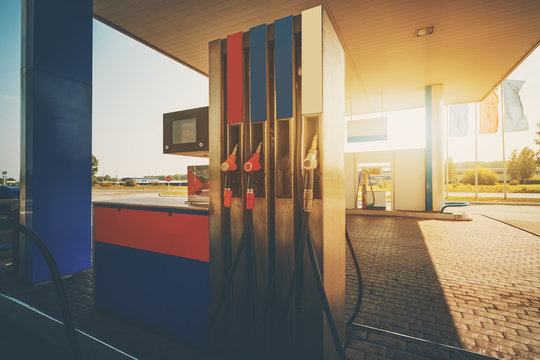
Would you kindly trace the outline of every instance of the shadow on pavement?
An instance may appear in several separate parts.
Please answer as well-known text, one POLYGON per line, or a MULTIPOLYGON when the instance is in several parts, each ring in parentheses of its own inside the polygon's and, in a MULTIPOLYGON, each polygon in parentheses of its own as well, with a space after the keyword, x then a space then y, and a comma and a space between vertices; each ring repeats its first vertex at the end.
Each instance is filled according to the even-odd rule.
MULTIPOLYGON (((453 323, 443 292, 426 246, 417 220, 397 218, 351 216, 347 218, 347 224, 353 244, 358 255, 363 279, 364 293, 361 311, 356 319, 357 323, 461 348, 461 344, 453 323)), ((347 261, 347 309, 350 315, 357 293, 355 272, 351 261, 347 261)))

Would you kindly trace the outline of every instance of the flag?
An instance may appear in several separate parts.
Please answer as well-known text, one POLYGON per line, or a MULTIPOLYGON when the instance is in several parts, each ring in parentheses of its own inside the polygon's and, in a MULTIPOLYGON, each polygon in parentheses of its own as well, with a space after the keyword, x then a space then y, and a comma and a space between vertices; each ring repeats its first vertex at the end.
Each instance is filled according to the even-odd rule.
POLYGON ((375 118, 356 120, 352 120, 347 122, 347 143, 357 142, 378 141, 382 141, 387 140, 387 117, 381 118, 375 118))
POLYGON ((454 105, 449 105, 449 136, 451 137, 468 136, 468 122, 469 104, 458 104, 454 105))
POLYGON ((519 93, 525 82, 520 80, 505 80, 503 83, 503 93, 504 115, 503 119, 504 121, 504 132, 515 132, 528 130, 528 124, 527 119, 524 113, 519 93))
POLYGON ((498 97, 493 90, 480 104, 479 109, 480 112, 479 131, 480 134, 489 134, 497 132, 498 124, 498 97))

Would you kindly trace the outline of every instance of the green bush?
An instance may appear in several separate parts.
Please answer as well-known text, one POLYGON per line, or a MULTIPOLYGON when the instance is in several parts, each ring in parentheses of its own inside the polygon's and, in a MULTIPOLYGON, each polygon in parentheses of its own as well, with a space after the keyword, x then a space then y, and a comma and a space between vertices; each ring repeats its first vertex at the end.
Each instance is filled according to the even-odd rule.
POLYGON ((135 187, 137 184, 137 182, 133 179, 127 179, 125 182, 125 186, 131 187, 135 187))
POLYGON ((519 180, 512 180, 508 183, 511 185, 517 185, 519 184, 519 180))
MULTIPOLYGON (((488 169, 478 166, 478 185, 495 185, 498 181, 498 177, 496 173, 488 169)), ((462 175, 461 180, 464 184, 475 185, 475 169, 469 169, 462 175)))

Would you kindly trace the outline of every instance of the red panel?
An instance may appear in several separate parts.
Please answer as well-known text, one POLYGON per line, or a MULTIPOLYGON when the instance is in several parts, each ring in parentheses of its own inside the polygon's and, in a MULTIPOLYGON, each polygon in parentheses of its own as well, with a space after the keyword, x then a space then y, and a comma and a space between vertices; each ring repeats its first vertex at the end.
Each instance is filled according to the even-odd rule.
POLYGON ((243 121, 243 58, 242 31, 228 36, 227 37, 227 123, 238 123, 243 121))
POLYGON ((155 211, 124 209, 101 207, 96 206, 94 212, 94 232, 96 241, 176 256, 209 262, 209 217, 205 215, 200 215, 177 213, 160 212, 155 211))

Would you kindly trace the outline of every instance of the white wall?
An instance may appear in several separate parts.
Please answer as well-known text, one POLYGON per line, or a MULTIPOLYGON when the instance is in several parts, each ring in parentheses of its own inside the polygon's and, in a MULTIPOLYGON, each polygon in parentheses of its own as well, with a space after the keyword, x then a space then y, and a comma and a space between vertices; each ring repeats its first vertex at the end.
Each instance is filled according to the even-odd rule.
POLYGON ((400 150, 394 152, 394 165, 393 169, 394 189, 394 209, 406 211, 425 211, 425 149, 413 149, 409 150, 400 150))
POLYGON ((406 211, 425 211, 425 149, 413 149, 389 151, 381 151, 354 153, 345 153, 345 176, 346 198, 346 209, 354 209, 355 193, 355 189, 358 188, 356 171, 358 163, 378 163, 387 162, 391 164, 392 174, 392 209, 406 211))

